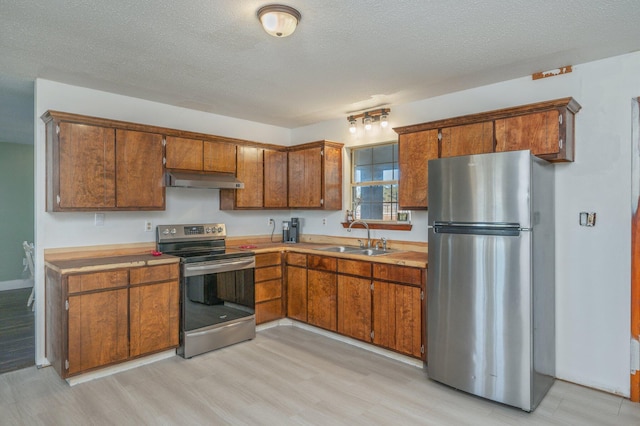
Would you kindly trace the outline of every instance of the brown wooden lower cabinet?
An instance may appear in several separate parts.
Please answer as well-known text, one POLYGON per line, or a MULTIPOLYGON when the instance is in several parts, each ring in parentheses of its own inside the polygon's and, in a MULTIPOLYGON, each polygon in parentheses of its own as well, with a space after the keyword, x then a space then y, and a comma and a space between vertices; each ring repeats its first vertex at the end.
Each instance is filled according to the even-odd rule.
POLYGON ((255 287, 255 302, 256 324, 260 324, 278 319, 283 317, 283 291, 282 268, 282 253, 277 252, 271 253, 256 254, 255 287))
POLYGON ((395 351, 415 358, 424 359, 424 289, 426 285, 426 269, 364 261, 341 259, 325 256, 287 253, 287 316, 291 318, 395 351))
POLYGON ((400 284, 374 281, 373 300, 373 330, 374 334, 373 343, 419 359, 422 355, 423 336, 422 329, 421 288, 400 284))
POLYGON ((87 273, 62 273, 49 267, 46 268, 46 357, 61 377, 65 378, 97 368, 128 360, 139 356, 177 347, 179 342, 179 263, 171 263, 162 265, 138 267, 87 273))
POLYGON ((338 306, 337 310, 338 324, 338 332, 353 338, 369 342, 371 341, 371 326, 372 314, 371 291, 371 278, 361 278, 344 275, 338 275, 338 306))
POLYGON ((307 322, 307 269, 302 267, 287 265, 287 317, 300 321, 307 322))
POLYGON ((126 288, 107 290, 93 293, 73 295, 68 298, 68 366, 67 374, 71 375, 97 367, 125 360, 129 357, 129 351, 128 330, 129 326, 128 309, 128 296, 126 288))
POLYGON ((308 281, 308 314, 307 319, 308 323, 320 327, 333 331, 337 331, 337 299, 336 272, 313 270, 309 269, 307 277, 308 281))

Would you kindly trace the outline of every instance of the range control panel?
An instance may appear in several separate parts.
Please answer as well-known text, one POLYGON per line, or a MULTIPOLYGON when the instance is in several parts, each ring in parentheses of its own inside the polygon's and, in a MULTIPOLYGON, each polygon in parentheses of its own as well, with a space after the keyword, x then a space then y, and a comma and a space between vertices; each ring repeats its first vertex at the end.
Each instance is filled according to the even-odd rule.
POLYGON ((197 240, 204 239, 217 239, 226 237, 226 228, 224 224, 216 223, 209 224, 197 224, 161 225, 157 226, 157 241, 197 240))

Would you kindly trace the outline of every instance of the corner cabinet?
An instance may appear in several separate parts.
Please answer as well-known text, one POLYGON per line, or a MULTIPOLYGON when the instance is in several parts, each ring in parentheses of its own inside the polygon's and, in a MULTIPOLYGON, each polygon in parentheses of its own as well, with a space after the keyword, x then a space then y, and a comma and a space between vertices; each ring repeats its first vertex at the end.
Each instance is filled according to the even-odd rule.
POLYGON ((220 193, 220 210, 256 209, 309 209, 342 210, 342 154, 343 144, 329 141, 319 141, 286 148, 273 148, 273 146, 237 146, 237 177, 246 186, 242 189, 223 189, 220 193))
POLYGON ((572 98, 564 98, 555 100, 412 125, 394 128, 398 135, 399 166, 398 199, 400 208, 415 209, 427 209, 428 173, 428 160, 432 159, 464 155, 531 149, 532 154, 551 162, 574 162, 575 142, 575 115, 582 107, 572 98))
POLYGON ((57 112, 49 111, 42 116, 46 126, 47 164, 47 211, 53 212, 62 211, 154 210, 165 210, 165 191, 163 179, 163 135, 155 133, 118 127, 116 122, 96 118, 57 112))
MULTIPOLYGON (((177 347, 179 342, 179 266, 177 262, 162 265, 146 266, 82 273, 68 273, 47 264, 46 272, 46 357, 60 376, 64 378, 145 355, 177 347)), ((70 261, 71 270, 82 264, 87 265, 89 260, 70 261)))
POLYGON ((290 147, 288 151, 288 207, 293 208, 337 210, 342 210, 342 152, 343 144, 325 141, 311 143, 290 147))

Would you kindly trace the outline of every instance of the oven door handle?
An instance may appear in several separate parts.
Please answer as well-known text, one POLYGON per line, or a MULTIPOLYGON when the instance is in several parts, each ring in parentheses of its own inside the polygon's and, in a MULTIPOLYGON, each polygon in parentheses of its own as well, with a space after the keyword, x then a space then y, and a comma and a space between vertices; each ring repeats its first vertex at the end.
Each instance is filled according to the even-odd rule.
POLYGON ((214 273, 234 271, 255 268, 255 258, 248 258, 250 259, 245 259, 233 261, 224 261, 220 263, 214 263, 197 266, 192 266, 186 265, 184 271, 184 276, 187 277, 201 275, 205 275, 210 273, 214 273))

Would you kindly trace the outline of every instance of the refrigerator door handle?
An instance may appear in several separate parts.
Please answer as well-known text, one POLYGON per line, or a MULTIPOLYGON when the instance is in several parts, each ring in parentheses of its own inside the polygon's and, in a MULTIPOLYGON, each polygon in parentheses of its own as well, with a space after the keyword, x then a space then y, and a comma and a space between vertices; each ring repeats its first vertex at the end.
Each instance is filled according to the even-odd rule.
POLYGON ((445 234, 458 234, 481 235, 510 236, 519 236, 521 231, 525 229, 520 228, 519 224, 509 223, 470 223, 448 222, 435 222, 434 227, 434 232, 445 234))

